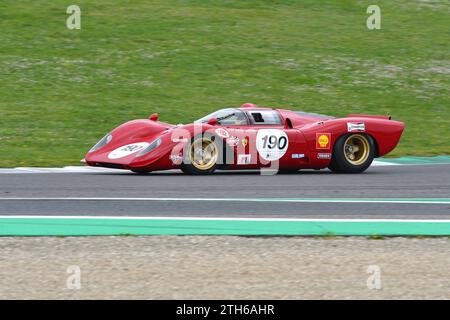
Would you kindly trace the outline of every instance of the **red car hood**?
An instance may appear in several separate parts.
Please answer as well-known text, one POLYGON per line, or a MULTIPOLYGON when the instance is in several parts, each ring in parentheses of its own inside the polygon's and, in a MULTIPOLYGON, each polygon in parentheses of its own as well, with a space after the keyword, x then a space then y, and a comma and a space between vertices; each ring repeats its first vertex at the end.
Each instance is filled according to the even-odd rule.
POLYGON ((127 122, 111 131, 112 138, 111 142, 98 150, 88 153, 85 157, 85 161, 89 163, 104 163, 125 165, 130 163, 136 159, 136 154, 147 146, 164 132, 176 126, 165 123, 144 119, 140 119, 127 122), (119 149, 132 144, 135 149, 124 155, 119 154, 120 150, 119 149))

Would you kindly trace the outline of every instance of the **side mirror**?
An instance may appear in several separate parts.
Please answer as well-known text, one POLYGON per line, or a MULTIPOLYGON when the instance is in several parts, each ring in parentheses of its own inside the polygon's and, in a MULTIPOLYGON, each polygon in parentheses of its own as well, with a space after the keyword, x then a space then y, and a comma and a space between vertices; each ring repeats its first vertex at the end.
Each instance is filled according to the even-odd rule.
POLYGON ((214 118, 214 117, 210 119, 209 119, 207 123, 208 124, 212 126, 214 126, 219 123, 218 122, 217 118, 214 118))
POLYGON ((155 113, 150 115, 149 119, 153 121, 157 121, 158 119, 158 115, 159 114, 155 113))

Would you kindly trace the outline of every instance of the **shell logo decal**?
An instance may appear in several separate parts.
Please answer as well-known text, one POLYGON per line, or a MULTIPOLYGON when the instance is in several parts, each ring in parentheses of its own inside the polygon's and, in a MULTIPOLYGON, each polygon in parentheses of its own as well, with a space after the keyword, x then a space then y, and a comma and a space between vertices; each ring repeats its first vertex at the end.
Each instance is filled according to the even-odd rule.
POLYGON ((317 133, 316 136, 316 148, 319 149, 330 149, 331 134, 329 133, 317 133))

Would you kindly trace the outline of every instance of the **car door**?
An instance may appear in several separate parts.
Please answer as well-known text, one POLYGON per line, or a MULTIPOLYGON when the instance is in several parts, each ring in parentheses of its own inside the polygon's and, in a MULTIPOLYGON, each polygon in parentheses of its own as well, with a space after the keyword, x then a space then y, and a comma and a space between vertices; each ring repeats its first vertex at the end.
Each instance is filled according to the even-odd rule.
POLYGON ((228 147, 233 150, 233 155, 227 157, 227 164, 233 164, 233 168, 255 168, 269 166, 278 166, 282 169, 298 168, 299 164, 303 162, 305 157, 306 143, 302 133, 298 129, 292 128, 287 128, 284 124, 283 120, 276 110, 265 109, 245 110, 248 120, 248 125, 235 125, 223 126, 227 131, 229 136, 226 140, 228 147))

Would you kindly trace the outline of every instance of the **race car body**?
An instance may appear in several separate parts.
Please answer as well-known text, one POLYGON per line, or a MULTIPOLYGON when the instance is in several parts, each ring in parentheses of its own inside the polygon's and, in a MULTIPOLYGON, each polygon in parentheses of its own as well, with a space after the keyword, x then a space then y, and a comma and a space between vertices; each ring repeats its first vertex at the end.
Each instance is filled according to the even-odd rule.
POLYGON ((131 170, 139 173, 143 173, 160 170, 179 169, 191 174, 209 174, 218 169, 255 169, 268 167, 283 172, 304 169, 317 169, 330 168, 333 172, 354 173, 362 172, 368 168, 374 158, 383 156, 393 150, 398 143, 404 128, 404 123, 391 120, 389 116, 380 116, 352 114, 342 118, 337 118, 316 114, 273 108, 261 107, 251 104, 245 104, 238 108, 230 108, 219 110, 188 125, 172 125, 158 121, 158 117, 155 113, 148 119, 130 121, 116 128, 99 141, 84 158, 87 165, 131 170))

